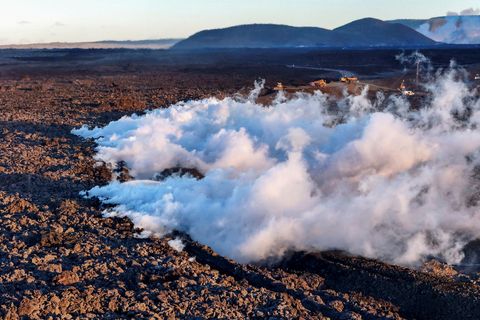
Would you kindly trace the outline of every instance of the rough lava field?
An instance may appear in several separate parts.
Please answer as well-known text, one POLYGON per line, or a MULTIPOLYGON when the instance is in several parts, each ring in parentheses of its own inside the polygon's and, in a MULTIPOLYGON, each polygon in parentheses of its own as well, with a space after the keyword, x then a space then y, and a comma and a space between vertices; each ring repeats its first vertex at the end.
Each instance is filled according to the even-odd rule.
MULTIPOLYGON (((325 247, 308 241, 300 243, 285 242, 280 254, 260 256, 238 255, 192 232, 193 220, 182 220, 164 230, 161 237, 145 237, 145 231, 159 233, 156 224, 142 225, 122 214, 104 216, 105 211, 114 212, 121 201, 102 202, 81 192, 93 189, 108 199, 111 185, 121 188, 137 183, 133 178, 152 179, 150 172, 140 172, 146 166, 133 167, 124 153, 102 164, 96 149, 103 144, 71 133, 84 125, 101 128, 137 113, 136 122, 158 114, 161 120, 170 117, 174 108, 145 112, 186 101, 194 107, 208 102, 215 107, 224 104, 262 114, 261 107, 252 102, 230 99, 238 92, 248 92, 259 75, 268 80, 262 95, 277 81, 303 82, 320 76, 317 71, 293 71, 275 64, 240 68, 236 65, 175 67, 167 63, 145 67, 145 60, 125 61, 91 63, 92 53, 65 60, 53 71, 46 73, 43 64, 30 57, 0 66, 0 285, 0 316, 5 319, 203 319, 208 318, 229 319, 260 318, 285 319, 432 319, 476 319, 480 314, 480 280, 474 265, 452 266, 444 262, 463 262, 447 255, 451 246, 434 246, 442 237, 434 238, 433 248, 441 248, 436 252, 428 248, 409 261, 401 263, 376 251, 347 250, 361 238, 348 238, 332 232, 325 247), (338 245, 343 238, 345 246, 338 245)), ((453 95, 441 95, 431 101, 432 106, 447 100, 444 111, 407 112, 399 107, 387 127, 400 130, 416 130, 414 141, 404 146, 415 150, 424 144, 418 163, 400 164, 385 155, 382 175, 400 177, 412 184, 420 177, 444 174, 445 159, 458 160, 457 171, 450 173, 442 186, 452 185, 473 170, 471 178, 461 191, 475 191, 475 135, 478 95, 447 74, 435 83, 440 85, 449 81, 458 85, 453 95), (449 144, 431 145, 437 136, 449 140, 449 144), (453 106, 460 112, 450 117, 453 106)), ((283 166, 294 157, 285 153, 311 147, 312 151, 301 166, 316 186, 322 180, 308 163, 320 149, 324 159, 358 156, 345 150, 331 150, 320 144, 306 144, 307 138, 298 131, 291 133, 290 140, 280 139, 289 131, 275 125, 280 135, 260 141, 266 146, 278 146, 277 152, 266 151, 257 172, 247 176, 253 182, 277 165, 283 166)), ((445 198, 442 206, 460 206, 462 217, 470 217, 468 225, 460 226, 445 218, 439 222, 451 236, 468 247, 454 251, 472 260, 478 252, 476 218, 476 197, 470 197, 470 206, 459 205, 464 193, 445 198)), ((196 185, 208 182, 211 172, 236 159, 206 152, 195 158, 187 148, 182 158, 197 162, 198 180, 179 175, 177 170, 164 172, 167 184, 188 183, 196 185)), ((369 110, 361 110, 353 117, 370 121, 342 119, 359 123, 356 129, 362 134, 378 118, 386 117, 369 110)), ((443 193, 440 187, 422 192, 417 205, 440 206, 436 201, 443 193)), ((323 123, 299 126, 307 135, 319 130, 334 138, 338 124, 325 127, 323 123)), ((336 173, 341 187, 351 187, 353 174, 335 166, 328 174, 336 173)), ((333 186, 320 184, 321 190, 327 190, 345 206, 353 205, 333 186)), ((325 200, 319 192, 310 207, 298 212, 315 211, 325 200)), ((380 178, 364 172, 361 176, 377 189, 380 178)), ((336 222, 360 229, 362 225, 350 224, 340 216, 336 222)), ((346 134, 346 145, 362 136, 346 134)), ((226 113, 232 128, 236 129, 241 125, 226 113)), ((356 101, 346 102, 349 116, 356 101)), ((209 117, 198 116, 200 129, 209 117)), ((279 101, 280 106, 289 109, 292 102, 279 101)), ((109 136, 92 131, 91 137, 109 136)), ((262 204, 258 212, 268 209, 268 204, 262 204)), ((172 122, 175 130, 183 127, 178 123, 172 122)), ((254 143, 252 152, 263 148, 254 143)), ((297 100, 298 111, 305 107, 297 100)), ((426 219, 425 230, 432 219, 426 219)), ((179 216, 190 217, 186 211, 179 216)), ((383 187, 385 192, 397 192, 383 187)))

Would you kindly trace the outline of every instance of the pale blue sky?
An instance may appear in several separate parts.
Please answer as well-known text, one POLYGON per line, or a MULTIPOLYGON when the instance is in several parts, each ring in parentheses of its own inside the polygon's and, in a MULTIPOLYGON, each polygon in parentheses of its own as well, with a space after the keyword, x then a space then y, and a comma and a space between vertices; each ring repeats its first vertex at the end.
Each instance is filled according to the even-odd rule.
POLYGON ((89 41, 111 39, 117 40, 130 39, 151 39, 177 37, 186 37, 200 30, 249 23, 275 23, 299 26, 314 26, 333 28, 362 17, 374 17, 382 19, 409 18, 426 18, 443 15, 448 11, 459 12, 468 8, 480 8, 480 0, 0 0, 1 7, 0 16, 0 44, 64 41, 89 41))

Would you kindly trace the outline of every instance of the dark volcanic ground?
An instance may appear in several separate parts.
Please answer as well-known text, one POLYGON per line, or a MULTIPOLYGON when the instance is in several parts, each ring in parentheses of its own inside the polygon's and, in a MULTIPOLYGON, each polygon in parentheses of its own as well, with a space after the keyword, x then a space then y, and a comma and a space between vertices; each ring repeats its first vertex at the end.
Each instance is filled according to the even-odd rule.
MULTIPOLYGON (((105 60, 105 51, 92 52, 60 51, 61 56, 76 55, 69 59, 58 58, 58 52, 39 53, 10 51, 0 53, 0 246, 0 316, 5 319, 42 319, 131 318, 138 319, 209 318, 240 319, 244 318, 363 319, 405 318, 428 319, 478 319, 480 315, 480 290, 476 274, 463 275, 449 267, 432 261, 419 272, 337 252, 314 254, 298 253, 271 267, 237 264, 188 239, 187 235, 173 235, 164 239, 139 239, 129 219, 102 218, 99 202, 81 198, 78 192, 109 181, 111 174, 107 167, 94 165, 94 144, 70 134, 71 129, 85 124, 101 125, 127 114, 169 105, 175 101, 211 96, 226 96, 252 86, 253 81, 261 75, 273 83, 280 80, 286 83, 305 82, 319 76, 318 71, 285 69, 277 60, 259 67, 257 54, 244 60, 221 54, 222 64, 202 64, 185 67, 186 63, 170 62, 168 55, 152 52, 132 58, 123 51, 118 60, 105 60), (184 252, 178 253, 166 243, 175 236, 182 236, 186 245, 184 252)), ((347 69, 339 58, 337 68, 347 69)), ((376 68, 381 71, 382 52, 376 68)), ((395 69, 389 61, 383 67, 395 69)))

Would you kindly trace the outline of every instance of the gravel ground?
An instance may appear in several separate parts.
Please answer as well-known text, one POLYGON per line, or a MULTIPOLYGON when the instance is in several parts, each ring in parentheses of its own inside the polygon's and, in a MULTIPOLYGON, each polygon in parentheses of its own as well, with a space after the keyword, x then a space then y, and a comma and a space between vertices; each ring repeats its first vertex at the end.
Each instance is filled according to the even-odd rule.
POLYGON ((252 83, 253 79, 248 76, 165 71, 160 72, 126 73, 109 75, 67 74, 51 76, 4 77, 0 82, 0 316, 5 319, 108 319, 131 318, 137 319, 212 318, 235 319, 255 318, 322 319, 400 319, 404 318, 431 319, 479 318, 480 312, 480 291, 475 275, 463 275, 437 262, 428 263, 422 272, 389 265, 336 252, 317 254, 298 253, 276 265, 269 266, 239 265, 190 240, 187 235, 177 234, 161 239, 139 239, 129 219, 102 217, 99 201, 82 199, 78 192, 109 181, 112 173, 104 166, 95 166, 93 142, 84 140, 70 134, 71 129, 85 124, 103 125, 124 115, 170 104, 180 100, 211 96, 229 95, 252 83), (182 252, 175 251, 166 242, 180 236, 186 245, 182 252))

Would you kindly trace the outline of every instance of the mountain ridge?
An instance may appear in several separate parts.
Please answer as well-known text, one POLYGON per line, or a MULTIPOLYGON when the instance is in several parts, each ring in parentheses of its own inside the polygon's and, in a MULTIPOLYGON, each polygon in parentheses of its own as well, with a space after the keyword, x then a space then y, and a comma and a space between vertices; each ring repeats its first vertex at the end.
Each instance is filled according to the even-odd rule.
POLYGON ((297 27, 275 24, 255 24, 241 25, 218 29, 203 30, 174 45, 172 49, 204 49, 227 48, 275 48, 298 47, 379 47, 416 45, 421 46, 435 45, 434 41, 402 24, 389 23, 373 18, 364 18, 332 30, 315 27, 297 27), (358 30, 366 30, 363 34, 358 30))
POLYGON ((41 43, 19 44, 14 44, 0 45, 0 49, 167 49, 183 39, 175 39, 170 39, 137 40, 108 40, 85 42, 57 42, 41 43))

